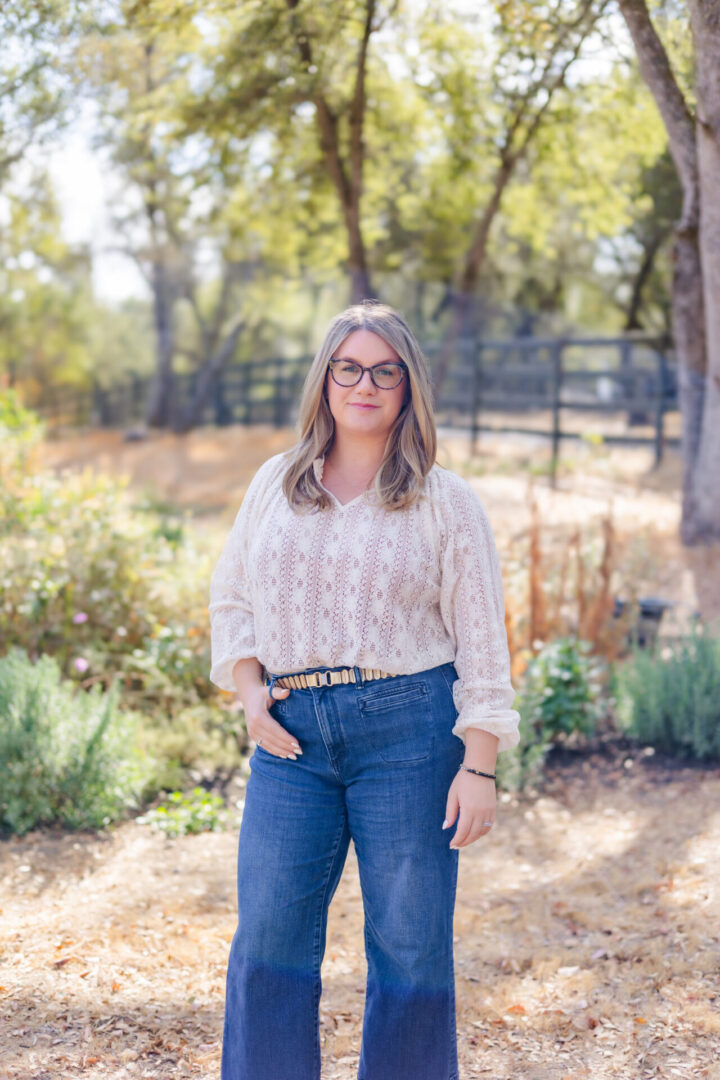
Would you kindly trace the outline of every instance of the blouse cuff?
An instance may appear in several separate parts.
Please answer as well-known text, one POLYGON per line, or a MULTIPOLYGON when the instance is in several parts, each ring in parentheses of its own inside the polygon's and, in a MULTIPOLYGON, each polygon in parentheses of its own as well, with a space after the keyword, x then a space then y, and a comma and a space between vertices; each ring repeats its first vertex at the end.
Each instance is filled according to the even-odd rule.
POLYGON ((458 736, 465 743, 464 733, 470 728, 483 730, 497 736, 499 740, 497 753, 514 748, 519 742, 519 714, 514 710, 493 710, 484 712, 464 710, 458 718, 451 732, 458 736))
POLYGON ((239 660, 257 656, 254 648, 250 651, 241 651, 229 658, 220 660, 212 666, 209 677, 211 682, 223 690, 232 693, 237 693, 237 688, 232 677, 232 673, 236 664, 239 660))

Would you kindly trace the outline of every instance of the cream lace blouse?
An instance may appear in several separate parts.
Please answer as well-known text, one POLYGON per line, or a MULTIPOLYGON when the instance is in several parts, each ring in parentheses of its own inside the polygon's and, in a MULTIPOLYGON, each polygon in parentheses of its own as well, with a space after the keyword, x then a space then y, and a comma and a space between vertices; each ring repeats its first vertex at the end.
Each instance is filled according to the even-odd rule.
MULTIPOLYGON (((351 666, 374 667, 396 674, 410 674, 453 661, 459 677, 452 686, 458 716, 452 731, 463 740, 466 728, 480 728, 498 736, 500 752, 518 743, 518 714, 513 710, 514 692, 510 680, 501 573, 490 524, 481 502, 465 480, 435 463, 425 480, 425 494, 413 506, 397 511, 383 510, 371 488, 344 505, 330 492, 331 509, 297 515, 289 506, 281 487, 285 455, 277 454, 262 465, 251 482, 211 579, 209 608, 212 650, 210 680, 224 690, 235 691, 231 672, 237 660, 255 656, 271 673, 284 674, 309 668, 351 666)), ((321 484, 324 458, 314 461, 315 474, 321 484)))

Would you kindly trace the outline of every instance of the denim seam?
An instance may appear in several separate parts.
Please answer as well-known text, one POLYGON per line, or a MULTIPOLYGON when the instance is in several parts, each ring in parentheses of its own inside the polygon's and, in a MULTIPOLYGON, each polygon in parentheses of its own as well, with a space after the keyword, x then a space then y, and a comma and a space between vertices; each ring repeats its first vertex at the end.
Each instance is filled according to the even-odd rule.
POLYGON ((313 695, 313 706, 318 725, 318 729, 327 753, 328 761, 336 778, 341 783, 345 783, 337 767, 335 758, 328 743, 325 735, 324 726, 318 711, 318 701, 314 691, 310 691, 313 695))
POLYGON ((456 999, 455 988, 454 959, 454 914, 457 886, 459 852, 454 852, 455 872, 449 907, 448 922, 449 960, 448 983, 450 992, 448 1005, 449 1011, 449 1020, 448 1027, 450 1035, 449 1040, 449 1060, 453 1062, 456 1070, 450 1080, 458 1080, 456 999))
POLYGON ((443 665, 440 669, 442 677, 452 697, 452 687, 453 683, 448 679, 443 665))
POLYGON ((321 1065, 321 1050, 319 1028, 319 1006, 321 994, 321 976, 320 941, 321 930, 328 892, 337 854, 347 822, 343 820, 336 836, 328 865, 323 893, 317 914, 313 949, 313 968, 315 976, 313 995, 314 1004, 313 1009, 315 1020, 315 1051, 318 1077, 320 1075, 321 1065))

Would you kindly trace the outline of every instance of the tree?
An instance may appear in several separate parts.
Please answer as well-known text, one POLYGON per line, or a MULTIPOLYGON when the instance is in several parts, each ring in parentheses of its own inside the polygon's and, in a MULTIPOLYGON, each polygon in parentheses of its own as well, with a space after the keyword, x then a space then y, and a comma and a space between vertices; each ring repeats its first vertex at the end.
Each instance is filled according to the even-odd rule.
POLYGON ((494 26, 495 56, 490 57, 493 89, 489 103, 489 123, 484 150, 493 162, 492 176, 477 202, 470 228, 470 238, 447 298, 452 310, 451 327, 440 362, 434 374, 436 390, 442 386, 458 338, 470 328, 476 289, 487 257, 490 231, 500 209, 506 190, 542 125, 546 122, 557 94, 566 87, 570 70, 581 54, 582 47, 607 5, 608 0, 534 0, 530 3, 519 0, 496 0, 494 26))
POLYGON ((91 363, 87 332, 93 316, 89 256, 86 251, 70 249, 62 238, 60 216, 47 176, 40 170, 26 171, 22 185, 7 185, 3 198, 6 214, 0 236, 0 377, 7 385, 19 387, 26 401, 33 403, 49 388, 60 383, 79 385, 87 381, 91 363))
POLYGON ((686 545, 720 540, 720 304, 720 69, 720 0, 689 0, 691 36, 694 56, 696 105, 692 104, 649 13, 645 0, 618 0, 633 41, 641 72, 654 98, 667 129, 670 151, 681 183, 683 195, 682 214, 675 230, 672 313, 673 332, 680 373, 680 396, 683 424, 683 495, 681 536, 686 545))
POLYGON ((66 0, 5 0, 0 9, 0 190, 4 187, 14 166, 22 160, 31 145, 36 144, 51 134, 62 117, 62 111, 66 102, 63 83, 56 78, 55 63, 62 54, 70 17, 66 0))
POLYGON ((248 125, 260 128, 265 121, 274 130, 280 117, 291 116, 303 105, 312 111, 317 143, 323 168, 337 198, 347 241, 347 268, 351 284, 352 303, 373 295, 362 217, 362 202, 366 158, 365 125, 368 100, 367 83, 370 40, 397 8, 396 0, 382 14, 378 0, 320 0, 303 6, 299 0, 273 0, 260 6, 242 5, 228 18, 224 33, 229 37, 219 56, 210 61, 212 74, 206 95, 199 100, 193 113, 205 123, 230 129, 240 136, 248 132, 248 125))
POLYGON ((113 160, 126 181, 125 197, 114 215, 116 229, 125 236, 124 252, 136 262, 147 282, 152 296, 156 355, 155 373, 146 407, 148 425, 186 430, 195 422, 204 405, 214 378, 233 355, 244 326, 233 290, 242 277, 242 263, 224 248, 229 242, 220 207, 230 202, 231 192, 222 182, 223 176, 181 124, 181 105, 189 95, 188 84, 193 74, 193 57, 200 47, 200 36, 188 11, 168 25, 166 4, 161 0, 155 3, 126 3, 107 17, 100 8, 94 32, 86 35, 77 54, 80 68, 102 109, 102 131, 98 141, 110 148, 113 160), (195 399, 183 406, 176 398, 175 361, 180 352, 193 355, 197 369, 195 399), (201 248, 211 243, 219 271, 219 288, 211 293, 204 288, 198 269, 201 248), (189 341, 177 341, 178 307, 184 303, 194 320, 199 346, 194 352, 189 341))

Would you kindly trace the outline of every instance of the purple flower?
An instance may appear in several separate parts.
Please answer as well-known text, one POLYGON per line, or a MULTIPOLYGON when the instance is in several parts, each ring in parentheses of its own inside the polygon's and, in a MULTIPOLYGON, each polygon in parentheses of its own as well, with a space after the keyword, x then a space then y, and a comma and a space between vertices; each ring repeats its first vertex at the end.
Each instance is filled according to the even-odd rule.
POLYGON ((77 612, 72 619, 73 624, 80 624, 85 622, 89 619, 87 613, 83 612, 77 612))
POLYGON ((78 672, 83 673, 89 668, 89 662, 85 658, 81 657, 77 657, 74 661, 74 666, 78 672))

